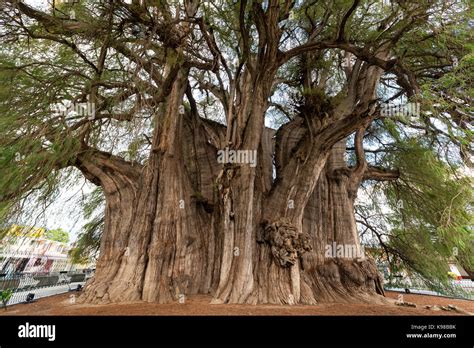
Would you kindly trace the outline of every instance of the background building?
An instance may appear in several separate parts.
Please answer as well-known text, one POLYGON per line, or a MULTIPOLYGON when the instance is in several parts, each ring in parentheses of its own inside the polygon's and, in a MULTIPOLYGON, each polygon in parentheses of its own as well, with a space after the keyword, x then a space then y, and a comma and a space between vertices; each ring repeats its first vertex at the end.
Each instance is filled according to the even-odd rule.
POLYGON ((71 270, 72 266, 68 259, 68 253, 69 247, 67 243, 47 239, 44 228, 33 228, 14 225, 3 233, 3 238, 0 239, 0 273, 7 274, 30 273, 45 273, 65 271, 71 270))

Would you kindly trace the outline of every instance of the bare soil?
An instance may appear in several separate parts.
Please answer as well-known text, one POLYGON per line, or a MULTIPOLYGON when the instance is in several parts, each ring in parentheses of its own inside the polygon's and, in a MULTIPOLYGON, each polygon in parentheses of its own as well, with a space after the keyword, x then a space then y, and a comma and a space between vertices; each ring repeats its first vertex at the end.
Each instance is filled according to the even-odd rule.
MULTIPOLYGON (((256 305, 210 304, 211 296, 196 296, 186 299, 185 303, 160 304, 141 302, 102 305, 78 304, 71 304, 70 296, 78 293, 67 293, 59 295, 43 298, 31 304, 20 304, 8 307, 8 311, 0 310, 0 315, 69 315, 73 316, 86 315, 203 315, 235 315, 239 316, 256 315, 281 315, 285 316, 296 315, 436 315, 472 315, 474 311, 474 301, 454 299, 432 296, 409 294, 403 294, 403 301, 417 304, 416 308, 395 305, 394 303, 387 304, 341 303, 322 304, 310 306, 269 305, 256 305), (443 306, 452 305, 460 310, 449 310, 451 311, 426 309, 425 305, 431 305, 443 306)), ((388 299, 397 299, 399 292, 386 292, 388 299)))

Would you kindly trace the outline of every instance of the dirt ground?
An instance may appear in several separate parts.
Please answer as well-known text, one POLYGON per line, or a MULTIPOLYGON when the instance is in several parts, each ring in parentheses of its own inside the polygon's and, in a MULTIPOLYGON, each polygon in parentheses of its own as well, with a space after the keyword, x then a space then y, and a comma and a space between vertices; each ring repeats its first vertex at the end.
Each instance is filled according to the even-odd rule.
MULTIPOLYGON (((32 304, 20 304, 8 307, 7 311, 0 310, 0 315, 131 315, 236 315, 240 316, 255 315, 281 315, 285 316, 292 315, 470 315, 474 314, 474 301, 443 298, 441 297, 409 294, 403 294, 403 301, 416 303, 417 308, 398 306, 394 304, 379 305, 373 304, 348 304, 342 303, 322 304, 311 306, 265 305, 232 305, 228 304, 218 305, 209 303, 211 299, 209 296, 195 296, 186 300, 184 304, 179 303, 167 304, 159 304, 139 302, 120 304, 96 305, 70 304, 70 296, 75 293, 68 293, 40 299, 32 304), (441 306, 454 305, 460 311, 452 311, 426 309, 424 305, 434 305, 441 306)), ((393 292, 386 292, 387 298, 397 299, 399 293, 393 292)))

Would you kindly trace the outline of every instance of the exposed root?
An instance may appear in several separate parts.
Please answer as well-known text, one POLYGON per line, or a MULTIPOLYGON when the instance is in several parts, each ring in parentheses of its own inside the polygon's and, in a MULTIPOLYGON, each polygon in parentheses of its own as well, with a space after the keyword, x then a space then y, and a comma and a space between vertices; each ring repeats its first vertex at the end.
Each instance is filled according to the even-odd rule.
POLYGON ((86 284, 83 294, 77 298, 78 303, 102 304, 126 302, 132 302, 141 300, 141 293, 133 285, 128 282, 120 282, 116 281, 104 282, 99 282, 94 279, 92 279, 91 283, 86 284))
POLYGON ((191 286, 192 280, 189 275, 181 275, 176 277, 167 279, 162 287, 154 295, 151 299, 146 298, 142 290, 142 286, 131 281, 99 281, 93 277, 85 286, 83 292, 77 299, 77 303, 102 304, 141 301, 163 303, 172 303, 197 293, 196 291, 192 291, 191 286))
POLYGON ((379 295, 384 295, 383 290, 383 280, 376 268, 374 261, 369 259, 358 260, 350 259, 331 259, 310 272, 306 273, 309 282, 311 282, 311 287, 318 302, 340 302, 347 303, 354 302, 377 303, 387 303, 384 297, 379 295))

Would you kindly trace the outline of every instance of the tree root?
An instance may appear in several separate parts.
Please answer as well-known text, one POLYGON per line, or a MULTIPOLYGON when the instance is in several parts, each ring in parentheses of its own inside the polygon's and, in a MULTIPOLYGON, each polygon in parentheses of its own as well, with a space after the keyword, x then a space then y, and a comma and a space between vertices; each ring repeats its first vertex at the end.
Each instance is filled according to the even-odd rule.
POLYGON ((377 303, 388 303, 384 298, 383 284, 383 280, 376 268, 374 261, 370 259, 339 259, 335 258, 328 261, 305 273, 306 280, 310 285, 318 302, 338 302, 349 303, 354 302, 377 303))

